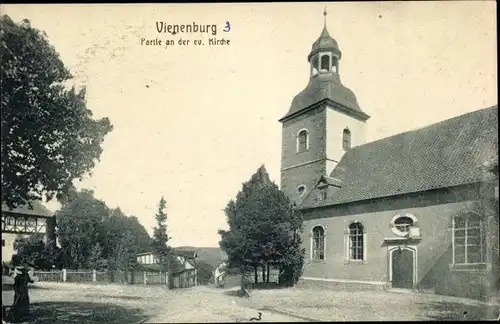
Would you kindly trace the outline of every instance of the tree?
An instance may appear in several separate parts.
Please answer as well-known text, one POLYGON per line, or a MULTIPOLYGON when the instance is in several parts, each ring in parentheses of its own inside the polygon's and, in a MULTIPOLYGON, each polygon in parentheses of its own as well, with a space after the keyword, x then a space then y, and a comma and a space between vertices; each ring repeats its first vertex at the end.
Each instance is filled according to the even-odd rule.
POLYGON ((71 269, 84 268, 91 267, 88 263, 91 253, 92 248, 98 243, 103 247, 103 257, 107 257, 110 251, 106 236, 108 231, 106 221, 110 214, 110 210, 104 202, 95 198, 93 191, 84 189, 76 193, 73 198, 67 201, 56 214, 57 224, 57 234, 62 249, 64 266, 71 269))
POLYGON ((158 212, 155 216, 156 222, 157 225, 154 228, 152 243, 153 250, 154 254, 158 257, 160 266, 164 270, 168 270, 168 285, 169 289, 173 289, 173 268, 176 263, 171 249, 168 245, 169 238, 167 231, 167 215, 164 210, 166 207, 166 201, 162 195, 158 207, 158 212))
POLYGON ((90 269, 101 270, 104 266, 104 262, 102 254, 103 254, 103 250, 100 244, 96 243, 90 251, 90 253, 88 263, 90 269))
POLYGON ((263 281, 269 281, 269 269, 271 265, 279 266, 287 276, 281 276, 283 280, 293 281, 300 276, 305 251, 300 248, 300 240, 299 235, 302 230, 302 219, 299 213, 295 213, 288 199, 270 179, 265 167, 261 166, 248 182, 244 183, 241 190, 237 195, 236 200, 231 200, 226 207, 225 211, 230 229, 226 231, 220 230, 221 239, 220 246, 228 254, 228 266, 232 268, 237 267, 243 276, 249 268, 253 267, 255 279, 257 281, 257 268, 261 266, 263 281))
POLYGON ((167 258, 170 253, 170 249, 168 245, 167 245, 170 238, 167 232, 167 225, 166 223, 167 219, 167 215, 164 210, 166 207, 166 202, 164 198, 165 197, 161 197, 158 208, 158 212, 155 216, 156 224, 157 224, 154 228, 152 244, 153 250, 159 260, 160 265, 166 270, 167 264, 167 258))
POLYGON ((17 252, 13 257, 13 265, 19 265, 26 262, 38 268, 46 270, 55 267, 59 267, 60 250, 55 246, 54 242, 45 242, 42 234, 37 233, 28 237, 20 237, 15 240, 14 244, 14 248, 17 252))
POLYGON ((110 270, 129 270, 134 268, 138 252, 146 250, 150 247, 151 239, 145 229, 135 216, 128 217, 120 208, 109 209, 104 202, 94 197, 93 191, 84 189, 73 192, 64 198, 62 207, 56 214, 58 225, 57 233, 63 252, 64 266, 68 268, 88 268, 97 269, 105 266, 110 270))
POLYGON ((213 266, 204 261, 197 261, 196 263, 198 282, 201 284, 208 284, 213 277, 213 272, 215 269, 213 266))
POLYGON ((15 24, 7 15, 0 17, 0 44, 1 124, 2 128, 1 153, 1 167, 2 201, 12 208, 30 201, 45 198, 49 200, 55 196, 61 199, 71 187, 73 179, 82 179, 85 174, 91 170, 99 159, 102 151, 101 145, 105 137, 113 128, 108 118, 93 119, 91 111, 86 107, 85 90, 68 89, 64 84, 73 77, 64 65, 55 49, 48 41, 46 34, 30 26, 29 21, 25 19, 22 25, 15 24))

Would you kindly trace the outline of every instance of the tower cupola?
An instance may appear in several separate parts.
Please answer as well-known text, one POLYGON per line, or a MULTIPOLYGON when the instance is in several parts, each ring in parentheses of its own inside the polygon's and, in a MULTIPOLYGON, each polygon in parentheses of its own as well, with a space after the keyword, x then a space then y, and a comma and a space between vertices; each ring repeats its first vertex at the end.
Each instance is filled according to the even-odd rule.
POLYGON ((340 50, 337 42, 329 33, 326 26, 326 19, 327 13, 326 8, 323 13, 324 17, 324 26, 320 36, 313 44, 310 54, 308 56, 308 60, 311 66, 311 77, 324 73, 333 73, 338 74, 339 62, 342 54, 340 50))

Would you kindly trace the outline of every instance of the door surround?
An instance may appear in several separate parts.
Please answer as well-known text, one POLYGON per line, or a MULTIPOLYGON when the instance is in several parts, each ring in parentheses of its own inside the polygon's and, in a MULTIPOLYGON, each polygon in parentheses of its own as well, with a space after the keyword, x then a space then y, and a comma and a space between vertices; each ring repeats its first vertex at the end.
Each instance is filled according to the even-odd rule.
POLYGON ((392 281, 393 277, 392 262, 393 258, 392 257, 394 251, 403 250, 410 250, 413 254, 413 274, 412 283, 413 289, 417 285, 418 279, 418 271, 417 273, 418 265, 418 250, 416 245, 395 245, 391 246, 388 246, 388 273, 389 275, 388 280, 389 288, 392 288, 392 281))

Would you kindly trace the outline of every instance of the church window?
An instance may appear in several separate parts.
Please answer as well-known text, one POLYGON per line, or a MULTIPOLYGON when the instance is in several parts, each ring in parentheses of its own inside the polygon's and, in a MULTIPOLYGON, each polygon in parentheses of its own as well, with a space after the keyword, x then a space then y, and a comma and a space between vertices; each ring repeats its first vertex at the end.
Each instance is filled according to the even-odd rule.
POLYGON ((412 225, 413 227, 413 221, 410 217, 406 216, 402 216, 402 217, 397 218, 394 223, 397 230, 403 233, 407 233, 409 230, 412 225))
POLYGON ((401 215, 396 215, 392 220, 390 226, 393 233, 399 236, 408 236, 411 228, 416 227, 417 227, 418 223, 416 218, 413 215, 409 214, 399 214, 401 215))
POLYGON ((305 194, 306 188, 306 186, 305 185, 301 185, 297 187, 297 191, 300 197, 301 195, 301 197, 305 194))
POLYGON ((321 57, 321 65, 320 70, 323 71, 329 71, 330 65, 330 57, 328 55, 324 55, 322 56, 321 57))
POLYGON ((362 224, 356 222, 349 225, 349 260, 364 260, 364 233, 362 224))
POLYGON ((318 74, 319 63, 319 59, 317 55, 313 57, 311 63, 311 75, 314 76, 318 74))
POLYGON ((309 135, 307 130, 304 129, 299 132, 297 138, 297 152, 299 153, 308 150, 309 135))
POLYGON ((344 150, 347 150, 351 148, 351 133, 347 128, 343 130, 343 139, 342 146, 344 150))
POLYGON ((339 62, 338 58, 334 57, 332 60, 332 70, 334 73, 338 73, 338 64, 339 62))
POLYGON ((322 226, 317 226, 313 228, 312 233, 312 259, 315 260, 324 260, 325 258, 325 234, 324 230, 322 226))
POLYGON ((485 259, 486 241, 484 235, 483 221, 479 215, 472 213, 468 213, 466 214, 458 215, 453 218, 453 264, 474 264, 483 263, 487 260, 485 259))

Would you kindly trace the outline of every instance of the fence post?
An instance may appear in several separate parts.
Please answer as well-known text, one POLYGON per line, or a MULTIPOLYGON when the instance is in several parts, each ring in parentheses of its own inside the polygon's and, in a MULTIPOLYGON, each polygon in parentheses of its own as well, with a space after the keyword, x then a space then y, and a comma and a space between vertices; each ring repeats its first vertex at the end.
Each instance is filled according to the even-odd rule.
POLYGON ((62 278, 63 282, 66 282, 67 278, 67 271, 66 269, 62 269, 62 278))
POLYGON ((97 272, 94 268, 94 270, 92 270, 93 280, 93 282, 96 282, 97 280, 97 272))
POLYGON ((143 282, 145 286, 147 283, 147 278, 146 271, 143 271, 143 282))

